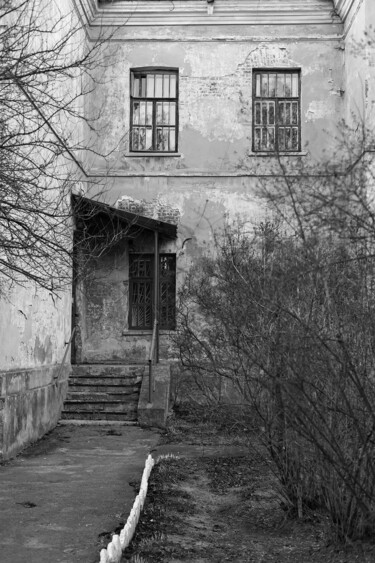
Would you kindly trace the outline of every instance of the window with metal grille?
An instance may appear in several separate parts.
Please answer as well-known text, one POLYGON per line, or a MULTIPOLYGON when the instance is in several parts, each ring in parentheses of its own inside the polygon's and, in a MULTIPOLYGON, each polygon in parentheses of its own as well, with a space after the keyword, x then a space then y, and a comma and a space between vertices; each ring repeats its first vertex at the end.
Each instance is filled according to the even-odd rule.
MULTIPOLYGON (((132 329, 151 329, 153 325, 154 293, 154 255, 146 254, 130 254, 130 260, 129 275, 130 289, 129 326, 132 329)), ((173 254, 159 254, 159 328, 173 330, 175 326, 176 273, 176 256, 173 254)))
POLYGON ((301 150, 300 90, 300 70, 253 70, 253 152, 293 152, 301 150))
POLYGON ((134 152, 177 152, 178 96, 178 69, 132 69, 131 74, 131 83, 130 87, 131 97, 130 122, 130 150, 134 152))

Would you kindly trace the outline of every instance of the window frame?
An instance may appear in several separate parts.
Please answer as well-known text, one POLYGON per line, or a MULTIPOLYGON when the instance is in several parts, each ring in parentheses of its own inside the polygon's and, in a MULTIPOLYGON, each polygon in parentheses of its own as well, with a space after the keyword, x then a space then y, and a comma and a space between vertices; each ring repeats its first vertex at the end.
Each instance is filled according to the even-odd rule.
POLYGON ((294 67, 272 68, 253 68, 252 77, 252 152, 256 154, 264 153, 265 154, 287 154, 300 153, 302 149, 302 136, 301 132, 302 128, 301 111, 302 90, 301 89, 301 68, 294 67), (289 74, 298 76, 298 97, 291 96, 285 97, 276 96, 272 97, 256 96, 256 74, 289 74), (266 101, 271 102, 275 102, 275 141, 274 148, 270 149, 262 147, 256 149, 256 139, 255 130, 256 126, 255 106, 257 101, 261 102, 266 101), (280 123, 279 116, 279 102, 283 101, 298 102, 298 147, 289 149, 285 148, 279 150, 279 128, 284 126, 280 123))
MULTIPOLYGON (((154 273, 154 265, 155 255, 152 253, 133 252, 129 254, 129 300, 128 323, 129 330, 152 330, 154 318, 154 286, 155 282, 154 273), (133 300, 134 284, 141 281, 149 281, 151 287, 150 291, 151 295, 150 303, 151 309, 151 320, 150 325, 133 325, 133 300), (138 277, 131 277, 131 260, 138 257, 141 258, 143 257, 150 260, 150 276, 138 277)), ((175 330, 176 326, 176 283, 177 261, 177 257, 175 253, 159 253, 159 260, 159 330, 175 330), (174 258, 173 285, 173 318, 170 323, 163 324, 162 320, 160 319, 161 299, 161 287, 163 279, 162 273, 161 262, 166 257, 174 258)))
POLYGON ((161 155, 178 153, 179 110, 179 69, 176 67, 137 67, 130 69, 129 78, 130 107, 129 118, 129 129, 130 133, 129 142, 129 148, 130 152, 140 155, 145 154, 156 153, 161 155), (134 76, 137 75, 147 74, 167 74, 176 76, 176 96, 172 98, 154 97, 135 97, 133 94, 133 84, 134 76), (133 148, 133 106, 134 100, 152 102, 153 107, 152 126, 152 149, 137 149, 133 148), (158 150, 156 147, 156 131, 157 127, 156 122, 156 106, 157 102, 174 102, 176 105, 175 126, 170 126, 170 128, 174 127, 175 133, 175 150, 158 150))

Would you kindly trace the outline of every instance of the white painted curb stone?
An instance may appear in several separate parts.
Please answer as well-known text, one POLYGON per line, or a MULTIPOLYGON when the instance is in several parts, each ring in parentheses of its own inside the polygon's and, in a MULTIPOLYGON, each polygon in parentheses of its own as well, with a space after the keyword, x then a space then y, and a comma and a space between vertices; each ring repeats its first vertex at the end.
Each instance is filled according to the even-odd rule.
POLYGON ((100 553, 100 563, 119 563, 123 552, 132 540, 146 498, 148 486, 148 480, 155 462, 155 461, 150 454, 146 460, 144 468, 139 492, 135 499, 131 512, 123 529, 121 530, 120 535, 114 535, 110 543, 108 544, 107 549, 103 548, 100 553))

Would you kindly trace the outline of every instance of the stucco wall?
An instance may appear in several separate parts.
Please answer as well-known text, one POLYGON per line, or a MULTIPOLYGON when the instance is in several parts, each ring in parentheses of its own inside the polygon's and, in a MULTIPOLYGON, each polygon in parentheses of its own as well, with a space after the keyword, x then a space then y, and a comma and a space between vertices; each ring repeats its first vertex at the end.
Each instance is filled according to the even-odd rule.
POLYGON ((133 173, 185 171, 236 172, 252 172, 257 164, 251 152, 252 120, 252 71, 256 68, 301 68, 302 89, 301 104, 302 132, 302 149, 307 147, 312 157, 318 159, 342 111, 342 101, 340 93, 342 82, 342 55, 336 40, 303 41, 301 36, 301 40, 253 42, 249 41, 232 43, 223 41, 186 43, 182 42, 119 42, 108 57, 108 65, 103 76, 103 85, 97 87, 91 99, 91 110, 94 114, 100 107, 102 114, 102 131, 106 131, 98 140, 99 153, 112 151, 106 163, 98 157, 91 167, 93 171, 108 167, 110 174, 133 173), (129 87, 130 69, 143 66, 175 67, 179 69, 179 150, 181 157, 172 159, 142 158, 129 156, 129 87))
POLYGON ((360 124, 366 123, 372 130, 375 124, 375 7, 375 3, 371 0, 354 0, 346 19, 344 40, 343 44, 344 50, 344 73, 343 88, 345 92, 345 118, 348 123, 356 122, 360 124))
MULTIPOLYGON (((146 363, 148 357, 152 335, 150 330, 129 330, 129 242, 125 240, 114 247, 107 253, 96 260, 95 264, 88 265, 89 273, 76 288, 78 336, 76 340, 76 359, 77 363, 121 362, 130 364, 135 363, 146 363)), ((131 241, 131 252, 140 253, 154 253, 154 234, 150 231, 131 241)), ((161 357, 166 358, 169 354, 168 331, 162 331, 160 342, 161 357)), ((175 252, 175 243, 160 237, 160 253, 175 252)))
MULTIPOLYGON (((31 281, 23 280, 22 285, 7 285, 5 280, 0 280, 2 294, 0 300, 0 457, 6 459, 14 455, 27 444, 39 438, 56 424, 59 418, 66 392, 71 360, 68 354, 65 367, 60 367, 71 332, 71 288, 67 287, 57 295, 36 286, 31 281)), ((48 42, 65 36, 68 23, 74 26, 78 21, 71 0, 48 1, 40 0, 37 11, 44 27, 54 29, 55 35, 44 35, 44 39, 34 37, 35 44, 30 43, 30 49, 38 49, 38 42, 42 41, 43 48, 48 49, 48 42)), ((63 100, 67 85, 61 81, 56 87, 57 93, 63 100)), ((55 119, 55 127, 69 128, 69 122, 55 119)), ((53 188, 59 189, 58 182, 51 179, 51 186, 50 198, 54 197, 53 188)), ((80 37, 76 37, 77 45, 84 36, 84 32, 80 37)), ((69 222, 66 226, 67 232, 72 228, 69 222)), ((71 171, 67 164, 66 175, 71 171)), ((61 166, 59 172, 64 176, 61 166)))
MULTIPOLYGON (((208 19, 206 27, 130 28, 118 30, 108 48, 105 68, 99 70, 100 82, 87 102, 88 115, 100 114, 100 134, 96 146, 98 154, 109 153, 108 159, 94 157, 90 163, 90 173, 98 178, 107 177, 106 202, 113 204, 124 196, 147 201, 158 200, 179 210, 178 238, 175 244, 177 259, 177 285, 181 283, 184 273, 202 252, 213 251, 215 234, 227 223, 239 218, 255 226, 269 211, 258 195, 258 176, 274 181, 281 172, 276 158, 260 156, 252 153, 252 88, 253 68, 301 68, 301 105, 302 151, 300 155, 282 157, 287 169, 294 171, 299 161, 314 163, 318 161, 334 142, 335 128, 344 110, 342 90, 343 66, 339 26, 299 25, 254 26, 246 29, 230 26, 210 27, 208 19), (171 67, 179 69, 179 151, 177 156, 136 156, 129 153, 130 69, 142 67, 171 67), (246 39, 236 38, 236 34, 246 35, 246 39)), ((91 286, 82 287, 79 306, 82 329, 82 361, 98 358, 145 357, 148 336, 128 334, 127 323, 128 294, 126 286, 128 273, 127 253, 124 245, 121 259, 110 256, 110 264, 101 263, 91 286), (100 324, 105 342, 101 342, 100 324), (105 284, 109 284, 108 291, 104 291, 105 284), (114 262, 119 268, 113 271, 114 262)))

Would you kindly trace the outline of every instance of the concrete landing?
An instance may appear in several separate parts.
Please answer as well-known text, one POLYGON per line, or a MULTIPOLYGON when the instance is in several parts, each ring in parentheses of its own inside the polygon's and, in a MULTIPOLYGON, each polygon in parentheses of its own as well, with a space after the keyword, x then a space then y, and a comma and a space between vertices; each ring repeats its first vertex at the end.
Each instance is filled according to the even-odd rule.
POLYGON ((124 524, 129 513, 136 493, 128 482, 140 479, 148 452, 155 447, 158 440, 158 433, 137 427, 103 426, 65 426, 59 426, 39 442, 26 450, 15 459, 0 466, 0 563, 98 563, 100 550, 106 541, 104 533, 113 531, 120 523, 124 524))

